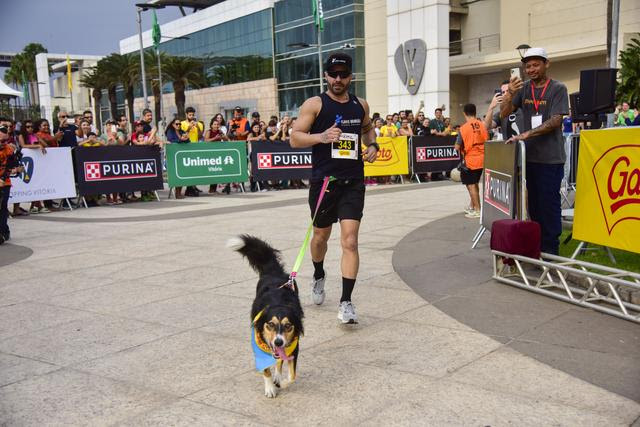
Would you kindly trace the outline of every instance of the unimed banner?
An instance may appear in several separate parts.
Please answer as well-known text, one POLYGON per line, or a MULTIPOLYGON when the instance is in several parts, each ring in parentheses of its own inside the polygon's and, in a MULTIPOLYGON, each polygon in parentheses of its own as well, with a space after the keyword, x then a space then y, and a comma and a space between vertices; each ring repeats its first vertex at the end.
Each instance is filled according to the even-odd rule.
POLYGON ((206 184, 216 184, 234 182, 245 182, 248 178, 247 151, 246 142, 220 142, 173 144, 166 145, 168 183, 170 187, 206 184))
POLYGON ((312 161, 312 155, 311 148, 300 149, 292 148, 288 143, 278 142, 251 142, 251 165, 253 178, 258 181, 265 180, 310 179, 311 175, 312 161))
POLYGON ((62 148, 47 148, 45 155, 38 149, 22 149, 23 155, 22 161, 26 170, 18 176, 11 179, 12 183, 10 194, 9 203, 13 203, 70 198, 76 195, 71 148, 66 147, 62 148))
MULTIPOLYGON (((409 172, 408 147, 406 135, 392 138, 388 137, 379 137, 375 140, 380 146, 375 163, 364 162, 364 173, 366 177, 376 176, 407 175, 409 172)), ((363 151, 367 148, 363 146, 363 151)))
POLYGON ((74 149, 77 181, 80 195, 101 194, 138 191, 142 190, 151 191, 163 188, 161 153, 159 148, 154 146, 110 146, 106 147, 78 147, 74 149))
POLYGON ((640 128, 619 128, 617 129, 589 130, 580 132, 580 149, 578 161, 578 172, 574 214, 573 237, 578 240, 640 253, 640 128))
POLYGON ((419 174, 420 173, 433 172, 450 171, 458 165, 460 160, 460 154, 454 149, 456 138, 455 136, 444 136, 426 135, 424 136, 415 136, 411 138, 413 173, 419 174))
POLYGON ((484 179, 482 215, 482 225, 490 231, 493 222, 500 219, 510 219, 515 217, 515 206, 517 181, 516 166, 517 144, 506 144, 502 141, 490 141, 485 144, 484 171, 484 179))

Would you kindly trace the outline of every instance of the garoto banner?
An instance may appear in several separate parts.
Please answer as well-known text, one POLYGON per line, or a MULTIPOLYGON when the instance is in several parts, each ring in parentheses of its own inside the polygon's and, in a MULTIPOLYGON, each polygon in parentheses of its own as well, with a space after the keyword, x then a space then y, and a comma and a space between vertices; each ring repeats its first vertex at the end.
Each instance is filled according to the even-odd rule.
POLYGON ((138 191, 142 190, 153 191, 163 188, 162 166, 160 148, 153 146, 111 146, 107 147, 79 147, 74 149, 75 157, 76 175, 79 193, 83 195, 138 191))
POLYGON ((168 183, 170 187, 195 185, 216 184, 235 182, 245 182, 248 178, 247 151, 246 142, 220 142, 202 143, 170 144, 166 146, 168 183))
POLYGON ((288 143, 278 142, 251 142, 251 165, 253 178, 258 181, 267 180, 309 179, 311 175, 312 164, 311 159, 312 155, 311 148, 300 149, 292 148, 288 143))
MULTIPOLYGON (((409 171, 408 149, 406 136, 393 137, 395 138, 385 137, 378 137, 376 140, 380 147, 375 162, 371 163, 365 161, 364 166, 364 173, 366 177, 377 176, 408 175, 409 171)), ((366 148, 363 144, 363 152, 366 148)))
POLYGON ((12 186, 10 192, 9 204, 35 201, 70 198, 76 196, 71 147, 47 148, 44 155, 40 149, 23 149, 22 163, 25 170, 16 177, 12 177, 12 186))
POLYGON ((450 171, 458 165, 460 161, 460 155, 454 148, 456 137, 452 136, 444 136, 426 135, 424 136, 415 136, 411 138, 413 174, 417 174, 429 172, 435 172, 450 171))
POLYGON ((580 132, 580 149, 574 218, 573 235, 574 239, 629 251, 640 254, 640 128, 624 128, 620 129, 590 130, 580 132))
POLYGON ((516 166, 517 144, 506 144, 502 141, 490 141, 485 144, 484 169, 484 182, 482 206, 482 225, 490 231, 493 222, 500 219, 514 219, 516 212, 517 171, 516 166))

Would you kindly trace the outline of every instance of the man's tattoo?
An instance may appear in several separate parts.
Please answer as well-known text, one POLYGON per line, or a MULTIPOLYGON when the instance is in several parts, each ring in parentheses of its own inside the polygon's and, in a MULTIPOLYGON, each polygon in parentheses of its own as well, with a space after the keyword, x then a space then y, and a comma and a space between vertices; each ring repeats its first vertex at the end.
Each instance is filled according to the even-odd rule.
POLYGON ((554 115, 548 119, 539 126, 529 131, 529 138, 549 133, 562 125, 563 118, 562 115, 554 115))

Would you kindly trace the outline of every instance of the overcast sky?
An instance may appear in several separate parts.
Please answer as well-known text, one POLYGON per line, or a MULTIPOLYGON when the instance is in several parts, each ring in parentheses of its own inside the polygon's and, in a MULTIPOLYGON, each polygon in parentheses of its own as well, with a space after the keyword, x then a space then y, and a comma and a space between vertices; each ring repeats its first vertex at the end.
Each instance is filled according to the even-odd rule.
MULTIPOLYGON (((104 55, 119 51, 119 40, 138 33, 136 4, 147 0, 0 0, 1 10, 0 15, 2 22, 0 26, 0 52, 19 52, 29 42, 39 42, 52 53, 62 53, 96 55, 104 55)), ((175 7, 169 7, 157 11, 159 23, 163 24, 182 16, 180 10, 175 7)), ((143 31, 151 28, 152 20, 152 11, 142 13, 143 31)), ((187 14, 192 11, 187 9, 187 14)))

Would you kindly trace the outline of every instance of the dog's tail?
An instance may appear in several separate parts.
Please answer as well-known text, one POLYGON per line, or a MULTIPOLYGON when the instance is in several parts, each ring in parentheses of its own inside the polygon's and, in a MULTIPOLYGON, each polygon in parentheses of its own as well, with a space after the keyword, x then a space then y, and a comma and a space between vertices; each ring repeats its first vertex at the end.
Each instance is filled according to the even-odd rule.
POLYGON ((275 275, 281 275, 286 274, 283 266, 280 261, 280 256, 279 251, 270 246, 269 244, 256 237, 244 234, 240 236, 234 237, 227 241, 227 247, 231 248, 246 257, 251 267, 261 276, 270 274, 275 275))

